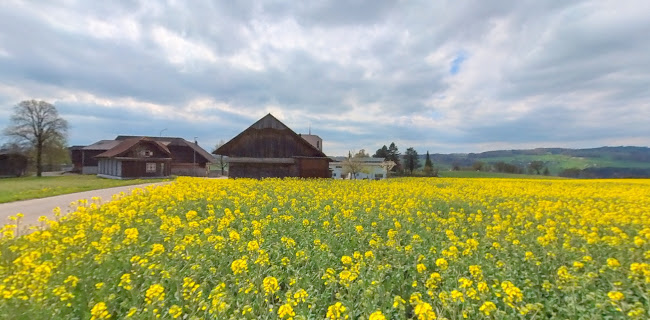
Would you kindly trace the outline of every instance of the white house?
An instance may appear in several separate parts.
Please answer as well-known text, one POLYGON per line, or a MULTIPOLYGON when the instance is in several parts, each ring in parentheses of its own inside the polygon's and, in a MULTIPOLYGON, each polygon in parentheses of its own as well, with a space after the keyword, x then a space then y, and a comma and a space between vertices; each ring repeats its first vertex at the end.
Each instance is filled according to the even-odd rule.
POLYGON ((350 173, 349 167, 344 164, 348 157, 329 157, 335 161, 329 163, 330 170, 332 171, 332 178, 339 179, 358 179, 379 180, 387 178, 387 169, 383 158, 364 157, 362 158, 353 158, 353 161, 359 164, 360 168, 356 174, 356 177, 352 177, 352 173, 350 173))

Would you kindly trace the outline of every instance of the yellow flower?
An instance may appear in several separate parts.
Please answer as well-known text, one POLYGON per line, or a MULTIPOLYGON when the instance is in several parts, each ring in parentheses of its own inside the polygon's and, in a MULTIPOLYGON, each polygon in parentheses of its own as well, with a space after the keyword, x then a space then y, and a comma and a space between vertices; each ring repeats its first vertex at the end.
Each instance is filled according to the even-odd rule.
POLYGON ((533 260, 535 257, 533 253, 531 251, 527 251, 525 254, 525 260, 528 261, 533 260))
POLYGON ((169 314, 175 319, 181 316, 182 314, 182 308, 177 305, 172 305, 169 309, 169 314))
POLYGON ((461 292, 456 290, 452 290, 451 293, 451 297, 454 302, 458 301, 463 302, 464 302, 464 294, 461 292))
POLYGON ((415 293, 412 293, 409 299, 409 303, 412 305, 416 305, 421 303, 422 302, 421 297, 422 299, 422 294, 418 292, 413 292, 415 293))
POLYGON ((489 316, 491 313, 497 309, 495 304, 493 302, 487 301, 483 303, 479 309, 479 311, 489 316))
POLYGON ((252 240, 247 243, 247 250, 253 252, 251 251, 256 251, 260 249, 259 242, 256 240, 252 240))
POLYGON ((118 286, 123 288, 126 290, 130 290, 132 289, 131 282, 131 274, 127 273, 125 274, 123 274, 120 279, 120 284, 119 282, 118 286))
POLYGON ((236 259, 238 260, 234 260, 231 265, 231 269, 235 275, 240 274, 247 271, 248 270, 248 266, 246 260, 242 259, 236 259))
POLYGON ((240 240, 240 236, 238 232, 234 230, 230 230, 229 234, 229 238, 232 242, 236 242, 240 240))
POLYGON ((460 285, 460 288, 468 288, 472 286, 473 282, 473 281, 463 277, 464 278, 460 278, 458 281, 460 285))
POLYGON ((521 290, 509 281, 503 281, 501 284, 502 289, 506 293, 507 297, 505 299, 506 301, 511 303, 514 302, 518 302, 522 301, 523 297, 521 290))
POLYGON ((394 297, 393 308, 403 308, 406 301, 401 297, 401 296, 397 295, 394 297))
POLYGON ((308 297, 308 293, 303 289, 301 289, 294 293, 293 298, 298 302, 305 302, 306 298, 308 297))
POLYGON ((79 278, 71 275, 72 276, 68 276, 64 282, 65 283, 69 283, 72 288, 76 287, 78 282, 79 282, 79 278))
POLYGON ((329 319, 335 320, 340 319, 348 319, 349 316, 348 316, 346 312, 347 308, 343 306, 341 302, 337 302, 333 305, 330 305, 327 310, 326 318, 329 319))
POLYGON ((146 290, 145 297, 145 302, 148 304, 153 304, 157 302, 161 302, 163 301, 165 297, 164 288, 162 285, 158 284, 153 284, 146 290))
POLYGON ((263 283, 263 287, 266 295, 275 293, 279 288, 278 282, 276 278, 271 276, 268 276, 264 278, 263 283))
POLYGON ((612 269, 615 270, 616 270, 620 267, 620 263, 617 259, 613 258, 608 258, 607 261, 607 266, 612 269))
POLYGON ((609 292, 608 293, 608 297, 613 301, 619 301, 624 299, 625 298, 624 294, 618 291, 611 291, 609 292))
POLYGON ((342 256, 341 258, 341 262, 345 265, 350 265, 352 262, 352 258, 349 256, 342 256))
POLYGON ((432 308, 430 304, 425 302, 422 302, 415 306, 414 312, 417 317, 418 320, 423 320, 436 319, 436 315, 432 308))
POLYGON ((373 312, 369 317, 369 320, 386 320, 386 319, 382 312, 378 310, 378 311, 373 312))
POLYGON ((481 266, 479 265, 470 265, 469 268, 470 273, 474 279, 478 280, 478 281, 482 280, 483 276, 481 266))
POLYGON ((129 228, 124 231, 125 236, 125 240, 124 238, 123 243, 127 245, 130 244, 137 242, 139 234, 138 229, 136 228, 129 228))
POLYGON ((447 260, 443 258, 440 258, 436 260, 435 264, 442 270, 446 270, 448 268, 448 264, 447 260))
POLYGON ((426 271, 427 269, 425 265, 420 263, 421 264, 417 264, 416 269, 418 273, 422 273, 426 271))
POLYGON ((100 319, 107 319, 111 318, 111 316, 108 312, 106 304, 104 302, 100 302, 96 304, 95 304, 91 310, 91 320, 100 319))
POLYGON ((130 308, 128 313, 127 313, 126 317, 131 317, 139 310, 135 307, 131 307, 133 308, 130 308))
POLYGON ((280 306, 278 310, 278 317, 280 317, 280 319, 285 319, 283 318, 287 317, 287 319, 293 319, 291 318, 295 316, 295 313, 291 305, 289 304, 284 304, 280 306))
POLYGON ((152 249, 151 250, 148 254, 150 256, 154 256, 159 254, 164 253, 165 249, 163 245, 157 243, 152 245, 152 249))

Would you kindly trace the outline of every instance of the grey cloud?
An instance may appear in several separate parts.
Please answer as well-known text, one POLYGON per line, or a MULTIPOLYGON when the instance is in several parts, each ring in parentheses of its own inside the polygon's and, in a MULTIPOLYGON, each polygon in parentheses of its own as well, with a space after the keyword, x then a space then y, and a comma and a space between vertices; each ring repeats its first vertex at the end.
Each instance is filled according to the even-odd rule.
POLYGON ((45 4, 34 9, 62 13, 72 20, 90 17, 117 24, 124 19, 132 19, 141 36, 128 39, 98 37, 80 29, 55 27, 33 12, 8 5, 0 13, 0 116, 7 114, 8 107, 28 98, 54 97, 62 114, 71 117, 71 143, 91 143, 87 140, 109 138, 125 127, 133 134, 154 134, 167 126, 170 134, 191 138, 197 135, 209 144, 232 137, 252 123, 263 108, 274 105, 286 113, 310 117, 308 121, 318 121, 323 138, 337 145, 364 145, 370 151, 393 141, 402 141, 423 149, 432 144, 456 151, 483 143, 557 143, 562 145, 612 137, 650 137, 650 131, 637 119, 649 118, 650 43, 645 39, 650 32, 650 15, 621 20, 607 10, 613 3, 585 1, 417 2, 379 1, 328 1, 310 2, 274 1, 200 1, 168 3, 123 0, 97 3, 45 4), (341 59, 328 60, 300 47, 274 47, 256 39, 256 29, 288 21, 293 21, 304 35, 338 32, 363 34, 365 38, 311 39, 307 41, 349 49, 341 59), (189 61, 185 67, 170 62, 151 35, 155 28, 162 28, 209 49, 217 58, 240 54, 261 57, 262 70, 250 70, 221 59, 214 61, 189 61), (218 124, 194 123, 120 106, 118 101, 130 100, 182 109, 197 98, 227 104, 251 116, 212 110, 200 111, 199 116, 216 117, 218 124), (466 51, 467 58, 457 75, 449 75, 451 60, 440 66, 430 65, 426 58, 443 50, 453 56, 466 51), (364 119, 327 120, 351 110, 350 99, 360 107, 373 106, 364 119), (111 109, 87 101, 66 101, 66 95, 84 93, 115 104, 111 109), (472 64, 478 53, 496 58, 490 66, 472 64), (441 109, 430 100, 436 97, 451 97, 454 104, 441 109), (528 113, 508 114, 510 105, 528 104, 528 113), (416 122, 413 117, 431 118, 436 125, 416 122), (360 133, 340 132, 349 125, 361 128, 360 133), (401 120, 388 123, 378 123, 379 115, 401 120), (23 92, 1 91, 3 85, 18 88, 23 92))

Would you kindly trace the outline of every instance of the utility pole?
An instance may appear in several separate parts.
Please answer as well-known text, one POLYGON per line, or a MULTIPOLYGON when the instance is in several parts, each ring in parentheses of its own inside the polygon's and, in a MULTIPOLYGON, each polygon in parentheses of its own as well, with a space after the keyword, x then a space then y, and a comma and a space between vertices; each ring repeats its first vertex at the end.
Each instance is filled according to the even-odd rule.
POLYGON ((166 128, 162 129, 159 133, 159 137, 162 137, 162 133, 168 129, 166 128))
MULTIPOLYGON (((196 176, 196 151, 194 147, 193 150, 193 176, 196 176)), ((194 140, 195 146, 198 145, 197 141, 197 137, 194 137, 194 140)))

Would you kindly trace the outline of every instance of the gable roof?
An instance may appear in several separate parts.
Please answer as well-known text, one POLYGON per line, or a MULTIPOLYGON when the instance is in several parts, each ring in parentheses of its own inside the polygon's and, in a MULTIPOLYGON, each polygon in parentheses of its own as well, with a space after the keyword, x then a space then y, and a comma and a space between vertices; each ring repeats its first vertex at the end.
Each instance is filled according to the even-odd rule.
POLYGON ((110 140, 100 140, 90 145, 80 148, 83 150, 101 150, 106 151, 104 150, 109 150, 120 144, 120 141, 110 140))
POLYGON ((97 158, 107 158, 116 157, 124 153, 139 143, 143 142, 147 142, 153 145, 168 156, 171 156, 169 149, 161 143, 150 139, 145 137, 138 137, 119 141, 119 144, 112 148, 94 157, 97 158))
MULTIPOLYGON (((197 144, 178 137, 146 137, 147 139, 158 142, 168 147, 176 147, 174 146, 183 147, 188 147, 204 158, 209 162, 214 162, 216 161, 213 155, 202 148, 197 144)), ((136 138, 142 138, 142 136, 136 136, 120 135, 115 138, 115 141, 119 141, 136 138)))
POLYGON ((213 154, 223 155, 227 155, 232 147, 236 144, 238 140, 248 132, 268 129, 272 129, 286 131, 291 136, 300 144, 311 150, 319 157, 327 157, 325 154, 292 130, 272 115, 269 113, 236 136, 213 152, 213 154))

